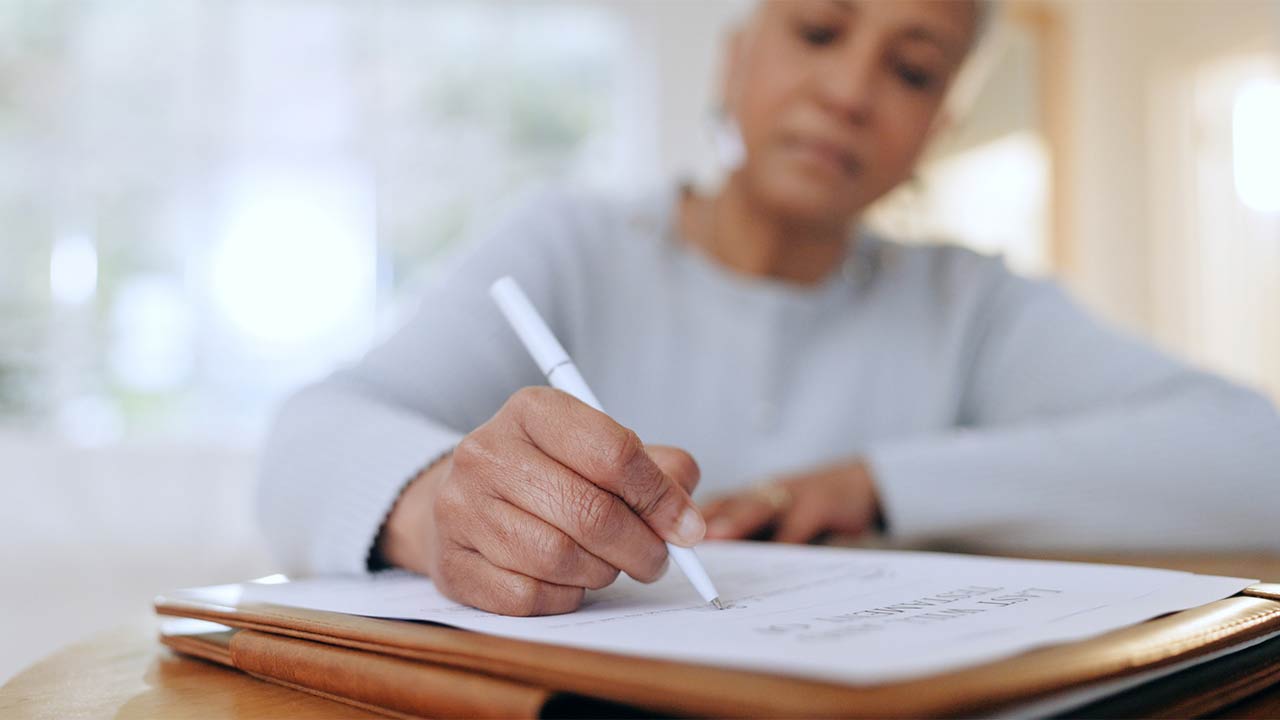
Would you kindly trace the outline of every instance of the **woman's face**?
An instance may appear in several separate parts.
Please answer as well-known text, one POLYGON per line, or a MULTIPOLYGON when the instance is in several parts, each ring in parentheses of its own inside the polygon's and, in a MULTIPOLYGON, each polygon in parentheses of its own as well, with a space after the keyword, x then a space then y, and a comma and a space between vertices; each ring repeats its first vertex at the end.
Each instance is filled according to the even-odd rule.
POLYGON ((976 4, 952 0, 792 0, 765 2, 731 45, 726 80, 726 105, 739 124, 748 155, 739 177, 758 201, 793 219, 820 223, 845 223, 908 176, 933 129, 947 88, 967 52, 975 31, 976 4))

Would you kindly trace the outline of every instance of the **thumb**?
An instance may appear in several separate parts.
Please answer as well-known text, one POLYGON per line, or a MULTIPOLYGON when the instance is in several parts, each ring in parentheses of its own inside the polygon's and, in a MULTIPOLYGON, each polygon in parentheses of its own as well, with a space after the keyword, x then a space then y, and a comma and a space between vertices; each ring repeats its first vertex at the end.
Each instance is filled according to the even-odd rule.
POLYGON ((663 473, 680 485, 687 493, 692 494, 700 479, 700 469, 697 463, 689 453, 676 447, 661 445, 645 445, 645 451, 663 473))

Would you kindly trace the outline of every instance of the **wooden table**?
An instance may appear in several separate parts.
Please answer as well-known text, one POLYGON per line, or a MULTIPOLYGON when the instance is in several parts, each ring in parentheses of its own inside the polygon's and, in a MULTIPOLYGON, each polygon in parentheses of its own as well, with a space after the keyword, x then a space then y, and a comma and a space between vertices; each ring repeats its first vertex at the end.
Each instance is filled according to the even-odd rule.
MULTIPOLYGON (((177 656, 157 644, 155 620, 147 618, 64 649, 22 672, 0 689, 0 716, 17 719, 110 718, 260 718, 265 717, 368 718, 377 716, 350 707, 273 685, 216 665, 177 656)), ((1280 555, 1126 555, 1036 554, 1043 558, 1072 559, 1174 568, 1207 573, 1280 580, 1280 555)), ((1216 714, 1225 718, 1280 718, 1280 685, 1216 714)))
POLYGON ((145 618, 64 649, 18 674, 0 690, 0 717, 51 720, 63 718, 172 718, 264 718, 291 717, 323 719, 380 717, 348 706, 261 681, 231 669, 173 654, 157 642, 157 621, 145 618))

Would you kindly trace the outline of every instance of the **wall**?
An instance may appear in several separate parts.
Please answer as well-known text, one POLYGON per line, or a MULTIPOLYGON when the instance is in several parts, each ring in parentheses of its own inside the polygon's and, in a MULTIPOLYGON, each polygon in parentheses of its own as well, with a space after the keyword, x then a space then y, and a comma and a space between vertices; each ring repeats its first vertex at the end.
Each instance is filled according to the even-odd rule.
POLYGON ((1243 48, 1273 46, 1280 27, 1280 3, 1247 0, 1225 3, 1186 0, 1085 2, 1056 1, 1052 3, 1064 25, 1068 39, 1069 117, 1072 170, 1068 190, 1074 235, 1070 240, 1071 265, 1063 270, 1068 283, 1088 305, 1115 321, 1169 346, 1185 349, 1186 335, 1179 328, 1187 290, 1179 276, 1187 252, 1177 237, 1186 220, 1181 172, 1172 155, 1174 147, 1187 139, 1186 121, 1171 97, 1171 76, 1205 61, 1243 48))

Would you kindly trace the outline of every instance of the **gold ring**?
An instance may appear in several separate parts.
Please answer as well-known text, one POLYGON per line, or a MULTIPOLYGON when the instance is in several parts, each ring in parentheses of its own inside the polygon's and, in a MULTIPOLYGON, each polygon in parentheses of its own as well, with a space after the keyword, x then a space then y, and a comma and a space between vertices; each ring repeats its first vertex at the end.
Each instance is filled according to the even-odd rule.
POLYGON ((752 489, 753 493, 770 506, 775 513, 783 512, 790 507, 793 501, 793 495, 789 488, 779 483, 766 481, 754 485, 752 489))

